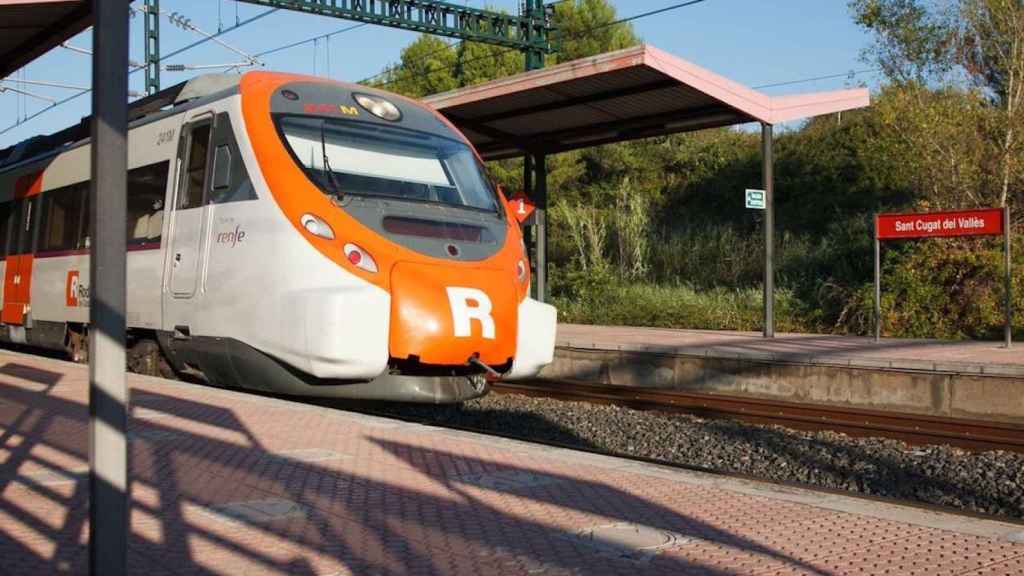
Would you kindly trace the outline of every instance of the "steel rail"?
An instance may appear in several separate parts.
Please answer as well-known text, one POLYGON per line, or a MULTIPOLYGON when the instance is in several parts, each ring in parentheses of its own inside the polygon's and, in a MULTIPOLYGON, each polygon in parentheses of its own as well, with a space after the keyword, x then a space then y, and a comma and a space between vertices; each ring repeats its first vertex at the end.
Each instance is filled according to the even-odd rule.
POLYGON ((691 414, 712 418, 730 418, 758 424, 778 425, 803 430, 830 430, 856 436, 878 436, 900 440, 912 445, 931 444, 947 444, 971 450, 1000 450, 1024 452, 1024 426, 1008 423, 820 405, 688 391, 663 390, 585 383, 561 380, 492 383, 492 391, 558 399, 620 405, 638 409, 691 414))

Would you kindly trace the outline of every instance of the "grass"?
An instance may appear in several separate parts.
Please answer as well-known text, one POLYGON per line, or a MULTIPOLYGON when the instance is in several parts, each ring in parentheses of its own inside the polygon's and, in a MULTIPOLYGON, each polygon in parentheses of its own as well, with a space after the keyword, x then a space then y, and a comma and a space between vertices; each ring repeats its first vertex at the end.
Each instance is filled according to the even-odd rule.
MULTIPOLYGON (((715 288, 699 291, 687 286, 674 286, 643 283, 607 285, 596 293, 577 293, 570 297, 558 296, 553 300, 559 311, 559 319, 563 322, 587 324, 646 326, 653 327, 750 331, 761 330, 763 325, 763 296, 760 288, 735 289, 715 288)), ((776 329, 780 331, 819 332, 823 328, 806 317, 789 290, 776 291, 776 329)))

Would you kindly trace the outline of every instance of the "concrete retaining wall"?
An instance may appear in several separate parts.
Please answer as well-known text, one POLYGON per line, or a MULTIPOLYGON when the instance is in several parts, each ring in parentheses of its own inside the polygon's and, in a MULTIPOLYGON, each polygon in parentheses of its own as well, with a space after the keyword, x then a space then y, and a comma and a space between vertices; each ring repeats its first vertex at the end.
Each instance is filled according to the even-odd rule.
POLYGON ((959 370, 953 365, 923 365, 919 369, 903 367, 897 368, 872 359, 846 360, 842 362, 796 362, 754 357, 722 357, 559 347, 556 351, 555 362, 544 370, 541 377, 570 379, 605 384, 705 392, 869 409, 997 421, 1024 424, 1024 373, 985 374, 983 370, 959 370))

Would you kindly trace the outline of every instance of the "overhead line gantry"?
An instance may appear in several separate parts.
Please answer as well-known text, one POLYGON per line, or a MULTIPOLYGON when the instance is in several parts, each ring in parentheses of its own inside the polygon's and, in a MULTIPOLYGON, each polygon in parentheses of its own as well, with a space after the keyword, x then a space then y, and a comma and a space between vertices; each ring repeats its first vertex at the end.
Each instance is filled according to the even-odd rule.
MULTIPOLYGON (((542 68, 544 64, 544 56, 557 50, 551 41, 554 32, 549 13, 541 0, 525 0, 522 14, 516 15, 469 7, 441 1, 419 0, 239 0, 246 3, 373 24, 500 46, 520 50, 525 54, 527 71, 542 68)), ((158 12, 160 0, 145 0, 146 90, 151 94, 159 91, 160 41, 158 12)))

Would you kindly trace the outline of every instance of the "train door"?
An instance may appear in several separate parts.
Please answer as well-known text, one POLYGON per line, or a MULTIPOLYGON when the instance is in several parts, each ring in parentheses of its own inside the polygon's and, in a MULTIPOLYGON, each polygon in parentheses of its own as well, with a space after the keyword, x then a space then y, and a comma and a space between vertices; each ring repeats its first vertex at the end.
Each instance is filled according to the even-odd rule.
POLYGON ((194 297, 201 272, 201 260, 204 253, 205 193, 210 176, 210 143, 213 130, 213 115, 208 113, 188 121, 182 129, 182 144, 179 155, 180 166, 177 187, 173 204, 170 235, 170 293, 174 298, 185 299, 194 297))
POLYGON ((5 268, 3 309, 0 318, 5 324, 23 325, 30 306, 31 284, 33 261, 32 233, 34 228, 32 223, 38 208, 39 195, 32 195, 15 201, 10 214, 11 222, 9 249, 5 268))

